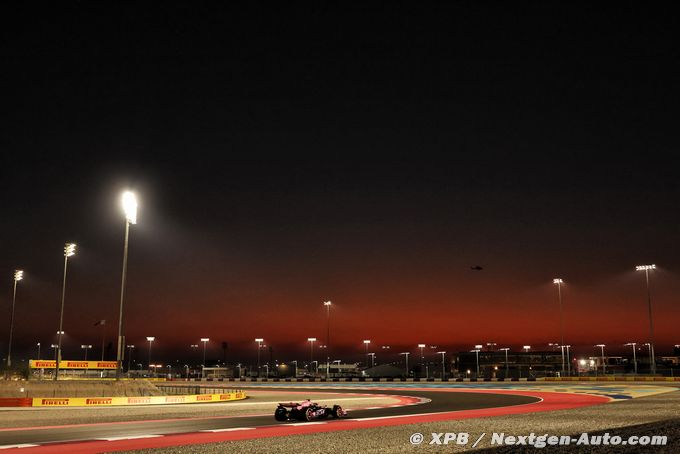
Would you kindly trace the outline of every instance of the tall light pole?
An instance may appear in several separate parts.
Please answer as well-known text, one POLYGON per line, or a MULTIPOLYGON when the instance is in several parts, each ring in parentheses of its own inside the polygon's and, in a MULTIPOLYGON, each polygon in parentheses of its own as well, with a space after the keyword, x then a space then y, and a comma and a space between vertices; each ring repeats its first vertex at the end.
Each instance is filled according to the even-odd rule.
POLYGON ((473 352, 476 354, 476 378, 479 378, 480 371, 479 362, 479 355, 480 349, 477 348, 470 351, 473 352))
POLYGON ((145 339, 149 342, 148 353, 148 358, 149 368, 151 368, 151 354, 152 342, 155 341, 155 337, 153 336, 149 336, 145 339))
MULTIPOLYGON (((311 368, 311 364, 315 361, 313 360, 313 356, 314 346, 313 348, 314 342, 318 341, 316 340, 318 339, 314 337, 310 337, 306 340, 309 342, 310 342, 310 366, 311 368)), ((317 363, 317 371, 318 369, 318 361, 317 363)))
POLYGON ((421 358, 421 375, 425 370, 425 366, 424 353, 424 349, 426 346, 426 344, 418 344, 418 348, 420 348, 421 358))
POLYGON ((365 346, 366 365, 367 368, 368 366, 368 357, 369 359, 368 351, 368 347, 371 342, 370 340, 363 340, 363 342, 365 346))
POLYGON ((648 347, 648 359, 650 363, 650 372, 651 370, 652 358, 651 347, 651 343, 644 343, 644 345, 648 347))
POLYGON ((128 369, 127 367, 128 373, 128 377, 130 373, 131 362, 132 358, 132 352, 134 348, 135 350, 135 345, 134 345, 130 344, 132 345, 127 345, 128 351, 128 369))
MULTIPOLYGON (((562 293, 561 289, 564 282, 561 278, 553 278, 553 283, 557 285, 558 293, 558 297, 560 317, 560 327, 561 345, 564 346, 564 325, 563 308, 562 293)), ((565 371, 565 361, 564 350, 562 347, 562 364, 561 371, 563 375, 565 371)))
POLYGON ((330 300, 323 303, 326 308, 327 316, 327 325, 326 348, 327 360, 326 367, 326 378, 328 378, 330 371, 330 309, 332 304, 330 300))
POLYGON ((88 350, 92 348, 92 345, 88 344, 83 344, 82 346, 81 344, 81 349, 85 350, 84 361, 87 361, 87 358, 88 350))
POLYGON ((127 191, 123 193, 122 202, 126 220, 125 225, 124 251, 121 284, 118 331, 116 380, 120 378, 122 365, 121 363, 124 354, 123 321, 123 308, 125 296, 125 290, 127 269, 129 234, 129 228, 131 224, 137 224, 137 210, 138 204, 134 193, 127 191))
POLYGON ((371 357, 371 367, 373 368, 375 365, 375 352, 371 352, 367 354, 371 357))
POLYGON ((37 344, 38 354, 38 358, 36 359, 40 360, 41 358, 41 344, 39 341, 37 344))
POLYGON ((64 258, 63 279, 61 301, 60 318, 59 322, 57 358, 55 365, 55 373, 54 380, 58 380, 59 372, 59 364, 61 360, 61 354, 63 330, 63 322, 64 306, 66 286, 66 282, 68 258, 75 255, 76 247, 76 243, 66 243, 64 247, 64 258))
POLYGON ((7 364, 8 370, 11 366, 11 353, 12 341, 13 329, 15 310, 16 292, 17 286, 18 281, 22 280, 24 271, 22 270, 15 270, 13 280, 13 292, 12 307, 10 323, 10 327, 8 347, 7 364))
POLYGON ((656 269, 656 265, 652 264, 650 265, 642 265, 636 266, 636 270, 645 272, 648 307, 649 324, 650 334, 649 347, 650 351, 651 365, 650 372, 652 375, 656 374, 656 369, 654 347, 654 333, 652 311, 649 271, 656 269))
POLYGON ((262 342, 264 342, 264 338, 255 338, 255 342, 257 343, 257 373, 258 379, 260 376, 260 351, 262 346, 262 342))
POLYGON ((500 350, 505 352, 505 377, 503 378, 507 378, 509 374, 509 370, 508 355, 509 348, 505 347, 506 348, 500 348, 500 350))
POLYGON ((632 343, 628 343, 624 345, 626 346, 630 346, 632 347, 633 355, 634 368, 634 372, 636 375, 638 371, 637 367, 636 350, 637 343, 633 342, 632 343))
POLYGON ((203 352, 202 371, 202 377, 205 376, 206 355, 206 346, 210 339, 208 338, 201 338, 200 340, 203 344, 203 352))
POLYGON ((411 352, 403 352, 399 354, 401 355, 405 355, 405 364, 406 376, 407 378, 409 374, 408 361, 408 357, 410 353, 411 352))
POLYGON ((604 350, 605 344, 598 344, 594 346, 597 347, 599 347, 601 350, 601 358, 602 362, 603 374, 604 376, 606 373, 606 367, 604 350))
POLYGON ((445 357, 446 351, 440 351, 436 353, 443 355, 442 356, 442 379, 443 381, 446 377, 445 364, 445 357))

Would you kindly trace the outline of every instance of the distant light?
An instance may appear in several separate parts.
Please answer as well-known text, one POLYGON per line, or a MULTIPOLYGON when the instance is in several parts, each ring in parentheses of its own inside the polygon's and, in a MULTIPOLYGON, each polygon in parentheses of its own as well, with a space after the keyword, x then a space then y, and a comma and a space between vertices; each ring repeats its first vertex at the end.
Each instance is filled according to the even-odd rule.
POLYGON ((317 340, 317 338, 313 337, 310 337, 306 340, 312 342, 318 341, 317 340))
POLYGON ((66 257, 70 257, 74 255, 75 255, 76 249, 76 244, 74 243, 66 243, 64 249, 64 256, 66 257))
POLYGON ((501 348, 499 350, 504 351, 508 351, 511 349, 509 348, 501 348))
POLYGON ((255 342, 262 342, 265 340, 262 338, 255 338, 255 342))
POLYGON ((597 344, 594 346, 598 347, 602 347, 600 348, 607 346, 604 344, 597 344))
POLYGON ((556 284, 562 284, 565 282, 560 278, 555 278, 554 280, 553 278, 553 283, 556 284))
POLYGON ((66 332, 62 331, 57 331, 56 334, 58 334, 59 335, 60 334, 62 335, 66 332))
POLYGON ((56 344, 51 344, 51 348, 58 348, 58 345, 56 344))
POLYGON ((444 354, 447 352, 445 351, 438 351, 437 354, 444 354))
POLYGON ((14 275, 14 281, 19 281, 23 279, 24 270, 15 270, 14 275))
POLYGON ((135 349, 135 345, 127 345, 127 348, 133 349, 134 347, 135 349))
POLYGON ((421 348, 425 348, 426 346, 426 344, 418 344, 418 347, 421 348))
MULTIPOLYGON (((41 343, 39 342, 38 341, 37 346, 41 346, 41 343)), ((677 346, 676 345, 676 347, 677 347, 677 346)))
POLYGON ((636 270, 638 271, 647 270, 651 270, 656 269, 656 265, 654 264, 650 264, 652 265, 640 265, 636 266, 636 270))
POLYGON ((523 349, 527 350, 531 349, 531 346, 530 345, 526 345, 522 347, 524 348, 523 349))
POLYGON ((127 221, 131 224, 137 224, 137 208, 138 206, 135 194, 129 191, 123 192, 122 201, 124 210, 127 221))
POLYGON ((154 341, 155 339, 155 337, 153 336, 150 336, 146 337, 146 340, 150 342, 154 341))
POLYGON ((201 338, 200 341, 203 342, 209 342, 210 339, 208 338, 201 338))
POLYGON ((477 345, 475 345, 475 349, 482 349, 483 347, 483 345, 479 344, 477 345))
POLYGON ((586 364, 586 360, 582 359, 580 361, 579 359, 579 363, 581 366, 585 366, 586 364))
POLYGON ((87 344, 89 345, 82 344, 84 345, 81 345, 81 348, 84 349, 88 349, 92 348, 92 345, 87 344))
POLYGON ((363 343, 365 344, 369 344, 372 342, 369 340, 364 340, 363 343))
POLYGON ((325 306, 331 306, 332 302, 331 304, 331 301, 327 301, 323 303, 325 306))

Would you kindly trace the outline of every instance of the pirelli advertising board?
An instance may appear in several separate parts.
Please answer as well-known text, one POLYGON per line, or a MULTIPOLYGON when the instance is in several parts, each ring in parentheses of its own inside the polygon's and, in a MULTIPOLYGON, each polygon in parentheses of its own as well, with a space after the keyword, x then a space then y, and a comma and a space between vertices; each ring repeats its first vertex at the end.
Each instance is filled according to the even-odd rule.
MULTIPOLYGON (((104 369, 108 369, 115 370, 117 366, 117 361, 87 361, 65 360, 60 360, 60 369, 95 369, 99 370, 104 369)), ((52 360, 30 360, 29 364, 31 369, 54 369, 56 365, 56 361, 52 360)))
POLYGON ((87 407, 117 406, 140 405, 186 404, 199 403, 223 402, 246 399, 246 394, 242 390, 228 393, 218 394, 184 395, 166 396, 149 396, 127 397, 99 397, 57 398, 32 398, 32 407, 64 407, 68 406, 87 407))

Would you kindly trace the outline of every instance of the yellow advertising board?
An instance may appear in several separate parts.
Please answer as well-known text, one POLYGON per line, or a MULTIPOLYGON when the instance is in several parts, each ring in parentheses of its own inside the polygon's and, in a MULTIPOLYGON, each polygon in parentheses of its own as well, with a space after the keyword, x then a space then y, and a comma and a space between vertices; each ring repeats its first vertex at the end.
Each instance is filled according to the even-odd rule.
MULTIPOLYGON (((117 367, 117 361, 90 361, 68 360, 60 360, 60 369, 98 369, 96 370, 106 369, 115 370, 117 367)), ((54 369, 57 361, 51 360, 30 360, 29 363, 30 368, 35 369, 54 369)))
POLYGON ((228 393, 216 394, 182 395, 162 396, 109 397, 45 398, 32 398, 32 406, 37 407, 65 407, 69 406, 88 407, 122 406, 137 405, 189 404, 194 403, 226 402, 245 399, 246 395, 244 391, 236 391, 228 393))

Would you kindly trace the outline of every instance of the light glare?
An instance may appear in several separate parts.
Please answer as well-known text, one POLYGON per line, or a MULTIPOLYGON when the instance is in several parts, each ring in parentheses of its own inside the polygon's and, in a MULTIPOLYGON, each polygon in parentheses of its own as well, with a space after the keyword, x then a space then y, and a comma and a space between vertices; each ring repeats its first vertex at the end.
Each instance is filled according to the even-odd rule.
POLYGON ((127 221, 131 224, 137 224, 137 208, 138 206, 135 194, 129 191, 123 192, 122 200, 123 206, 127 221))

